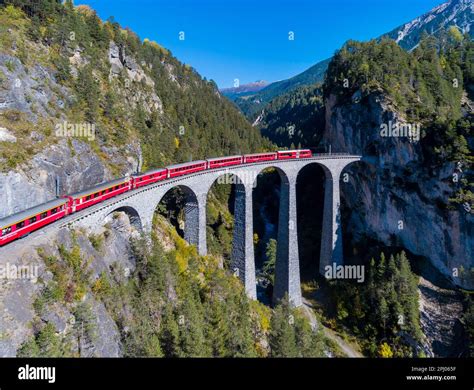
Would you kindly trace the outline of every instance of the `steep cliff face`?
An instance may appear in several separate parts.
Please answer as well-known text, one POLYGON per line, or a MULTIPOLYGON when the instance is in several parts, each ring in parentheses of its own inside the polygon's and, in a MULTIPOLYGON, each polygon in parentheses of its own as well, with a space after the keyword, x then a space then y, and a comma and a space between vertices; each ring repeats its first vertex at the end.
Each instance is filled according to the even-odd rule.
MULTIPOLYGON (((48 146, 44 150, 33 156, 31 160, 13 170, 0 174, 0 205, 0 218, 4 217, 52 199, 56 196, 56 188, 60 195, 77 192, 85 188, 89 188, 97 184, 113 178, 116 172, 112 172, 108 164, 103 161, 88 143, 73 139, 69 145, 64 139, 55 144, 48 146)), ((120 175, 135 173, 139 164, 139 157, 141 153, 139 142, 128 145, 121 150, 109 148, 108 155, 110 160, 123 168, 119 171, 120 175)))
POLYGON ((448 199, 456 189, 452 179, 456 168, 455 162, 448 162, 437 168, 428 168, 419 143, 404 137, 382 137, 381 130, 384 124, 401 125, 407 122, 387 97, 380 93, 374 93, 361 99, 357 93, 351 101, 341 104, 333 94, 326 99, 326 123, 322 143, 330 144, 333 151, 341 151, 363 155, 365 160, 349 168, 354 185, 343 187, 342 196, 346 206, 352 210, 350 218, 343 227, 352 233, 353 246, 368 238, 389 246, 402 246, 413 254, 426 257, 439 270, 456 284, 468 288, 474 288, 474 284, 469 274, 474 256, 472 242, 474 231, 474 216, 460 207, 448 206, 448 199))
MULTIPOLYGON (((19 352, 38 331, 49 324, 53 327, 56 339, 69 348, 65 355, 108 357, 122 356, 121 336, 115 320, 107 310, 100 298, 100 291, 104 288, 103 281, 109 279, 124 284, 136 266, 130 247, 130 238, 138 235, 125 213, 116 213, 97 235, 88 235, 84 232, 63 229, 55 233, 49 233, 35 241, 35 246, 8 248, 4 248, 3 257, 8 260, 2 267, 2 272, 7 272, 8 276, 2 279, 0 291, 0 328, 1 332, 0 345, 0 357, 16 356, 19 352), (81 316, 77 307, 86 307, 88 315, 84 325, 78 327, 81 316), (19 267, 26 267, 22 278, 16 278, 19 267)), ((33 351, 29 350, 23 354, 31 356, 33 351)))

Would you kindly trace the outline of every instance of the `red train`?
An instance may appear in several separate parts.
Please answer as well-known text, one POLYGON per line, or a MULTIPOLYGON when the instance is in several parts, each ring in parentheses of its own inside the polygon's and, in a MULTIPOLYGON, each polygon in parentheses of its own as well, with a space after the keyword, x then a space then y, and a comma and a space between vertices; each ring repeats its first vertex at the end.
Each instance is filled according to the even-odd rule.
POLYGON ((45 203, 6 217, 0 220, 0 247, 16 239, 23 237, 40 228, 56 221, 70 214, 81 210, 128 191, 168 179, 211 169, 217 169, 230 166, 255 163, 276 160, 283 160, 313 157, 309 149, 281 151, 269 153, 248 154, 239 156, 222 157, 173 165, 166 168, 152 170, 139 174, 103 183, 87 190, 45 203))
POLYGON ((133 188, 139 188, 164 179, 168 178, 168 170, 165 168, 161 168, 163 169, 151 170, 146 172, 139 175, 133 177, 133 188))
POLYGON ((175 177, 194 173, 208 169, 207 168, 207 160, 202 160, 200 161, 190 162, 186 163, 178 164, 167 167, 168 174, 166 178, 171 178, 175 177))

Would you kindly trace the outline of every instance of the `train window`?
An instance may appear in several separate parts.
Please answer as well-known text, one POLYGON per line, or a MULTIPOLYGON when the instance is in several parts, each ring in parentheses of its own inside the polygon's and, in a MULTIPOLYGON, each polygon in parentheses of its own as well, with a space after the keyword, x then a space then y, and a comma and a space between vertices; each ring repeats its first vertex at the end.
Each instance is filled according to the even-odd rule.
POLYGON ((47 217, 47 212, 43 212, 43 214, 42 212, 40 216, 41 218, 42 219, 43 219, 47 217))
POLYGON ((53 214, 57 213, 58 209, 57 211, 57 208, 53 208, 52 210, 51 208, 51 214, 53 214))
POLYGON ((12 229, 12 226, 10 226, 8 227, 3 229, 2 231, 2 235, 5 235, 11 233, 12 229))
POLYGON ((22 228, 25 226, 25 221, 22 221, 16 224, 17 229, 22 228))
POLYGON ((89 194, 86 198, 86 202, 87 201, 91 199, 91 197, 89 194))
POLYGON ((37 218, 38 217, 34 216, 30 218, 29 221, 31 223, 32 223, 36 222, 37 218))

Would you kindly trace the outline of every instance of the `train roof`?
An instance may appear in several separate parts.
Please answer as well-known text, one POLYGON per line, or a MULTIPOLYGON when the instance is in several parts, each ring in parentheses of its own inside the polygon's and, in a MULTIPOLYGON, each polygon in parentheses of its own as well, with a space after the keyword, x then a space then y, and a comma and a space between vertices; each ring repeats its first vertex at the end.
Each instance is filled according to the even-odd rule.
POLYGON ((287 152, 295 152, 310 151, 310 149, 298 149, 294 150, 281 150, 277 151, 278 153, 287 152))
POLYGON ((46 211, 62 205, 67 203, 68 200, 65 198, 61 198, 59 199, 55 199, 39 205, 35 206, 12 215, 6 217, 0 220, 0 227, 2 228, 10 226, 46 211))
POLYGON ((242 158, 242 155, 236 155, 232 156, 218 157, 211 158, 208 158, 207 161, 217 161, 225 159, 238 158, 242 158))
POLYGON ((140 173, 134 174, 131 176, 135 177, 138 177, 146 175, 149 175, 155 173, 166 171, 167 168, 155 168, 157 169, 153 169, 140 173))
POLYGON ((260 153, 246 154, 243 156, 256 156, 265 155, 272 154, 276 154, 276 152, 262 152, 260 153))
POLYGON ((170 169, 180 168, 183 167, 196 164, 202 163, 206 163, 206 160, 200 160, 196 161, 192 161, 178 164, 168 166, 167 168, 170 169))
POLYGON ((117 185, 124 183, 127 179, 126 177, 123 178, 114 180, 106 182, 103 183, 74 194, 70 195, 70 196, 74 198, 78 198, 89 195, 108 188, 117 185))

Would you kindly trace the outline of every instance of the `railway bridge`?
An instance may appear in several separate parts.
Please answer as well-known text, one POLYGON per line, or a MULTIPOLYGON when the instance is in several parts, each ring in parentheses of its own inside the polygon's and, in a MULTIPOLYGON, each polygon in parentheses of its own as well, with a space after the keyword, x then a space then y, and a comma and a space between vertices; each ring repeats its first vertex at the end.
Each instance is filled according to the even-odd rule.
POLYGON ((277 238, 277 258, 275 268, 275 280, 273 301, 277 303, 287 292, 291 305, 298 306, 302 304, 300 280, 297 227, 296 181, 300 170, 311 164, 317 164, 323 168, 325 175, 325 185, 320 268, 321 274, 327 264, 343 264, 342 243, 342 230, 340 218, 340 176, 344 168, 351 163, 360 160, 361 156, 342 154, 322 154, 310 158, 290 160, 275 160, 246 165, 240 165, 204 171, 163 181, 125 193, 84 210, 66 219, 60 226, 81 227, 93 230, 102 226, 109 215, 117 211, 123 211, 128 214, 132 223, 146 233, 151 232, 154 213, 159 203, 169 190, 179 186, 186 195, 184 237, 190 244, 195 245, 201 255, 207 255, 206 232, 206 205, 208 192, 215 181, 224 175, 234 175, 236 184, 235 195, 235 219, 233 237, 232 268, 236 275, 241 279, 250 298, 256 299, 256 284, 253 233, 252 193, 258 176, 262 171, 270 167, 275 168, 279 173, 281 180, 279 219, 277 238))

